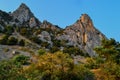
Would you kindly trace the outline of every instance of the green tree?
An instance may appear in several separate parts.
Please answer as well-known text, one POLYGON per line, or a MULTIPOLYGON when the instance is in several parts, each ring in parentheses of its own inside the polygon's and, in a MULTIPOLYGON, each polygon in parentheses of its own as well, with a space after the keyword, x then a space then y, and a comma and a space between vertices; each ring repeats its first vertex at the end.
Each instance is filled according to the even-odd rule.
POLYGON ((98 57, 101 57, 103 59, 104 63, 102 63, 100 67, 101 71, 100 73, 104 74, 104 77, 102 77, 106 79, 104 80, 111 80, 109 79, 115 80, 119 80, 120 78, 120 67, 119 69, 120 63, 120 55, 119 57, 120 53, 120 43, 115 41, 114 39, 109 39, 111 40, 104 40, 102 41, 102 45, 98 47, 95 48, 95 50, 98 54, 98 57))

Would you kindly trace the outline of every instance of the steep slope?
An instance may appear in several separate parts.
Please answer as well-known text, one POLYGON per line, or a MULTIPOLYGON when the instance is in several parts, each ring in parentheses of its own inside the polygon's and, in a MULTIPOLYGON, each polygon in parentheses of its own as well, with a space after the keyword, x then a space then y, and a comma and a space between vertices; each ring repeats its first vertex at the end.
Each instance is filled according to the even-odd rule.
POLYGON ((80 19, 76 21, 73 25, 69 26, 66 28, 65 27, 64 34, 62 35, 57 37, 57 39, 58 39, 62 40, 60 39, 68 40, 68 41, 67 45, 71 45, 79 47, 80 49, 86 52, 91 56, 94 56, 95 55, 95 51, 94 53, 93 48, 101 44, 101 40, 105 38, 106 38, 102 33, 95 28, 90 17, 86 14, 83 14, 80 19))
POLYGON ((9 24, 12 20, 13 19, 12 16, 11 17, 8 13, 1 10, 0 11, 0 31, 3 31, 4 30, 4 26, 9 24))
MULTIPOLYGON (((57 47, 57 50, 65 50, 63 49, 70 46, 74 47, 73 46, 78 48, 87 53, 91 56, 95 56, 94 47, 99 46, 101 44, 101 40, 105 38, 106 40, 106 38, 100 31, 95 28, 91 19, 87 14, 83 14, 79 20, 78 20, 73 24, 69 26, 68 26, 64 29, 63 29, 56 25, 54 25, 51 23, 45 20, 46 21, 41 22, 37 19, 28 7, 23 3, 18 7, 20 8, 16 9, 13 13, 7 13, 3 11, 0 10, 0 32, 4 32, 1 34, 6 34, 6 31, 12 35, 17 31, 17 33, 21 35, 26 38, 27 38, 40 46, 43 45, 43 48, 47 48, 47 49, 51 50, 52 47, 57 47), (10 27, 6 27, 9 26, 10 24, 10 27), (5 28, 5 31, 3 31, 4 29, 5 28), (16 28, 15 26, 16 24, 16 28), (10 31, 11 30, 13 31, 10 31)), ((32 43, 29 41, 28 41, 28 42, 32 43)), ((19 38, 18 36, 17 38, 19 38)))
POLYGON ((23 26, 24 26, 37 27, 35 26, 39 27, 41 23, 33 14, 29 8, 23 3, 22 3, 17 10, 14 11, 11 15, 12 15, 14 20, 23 26))

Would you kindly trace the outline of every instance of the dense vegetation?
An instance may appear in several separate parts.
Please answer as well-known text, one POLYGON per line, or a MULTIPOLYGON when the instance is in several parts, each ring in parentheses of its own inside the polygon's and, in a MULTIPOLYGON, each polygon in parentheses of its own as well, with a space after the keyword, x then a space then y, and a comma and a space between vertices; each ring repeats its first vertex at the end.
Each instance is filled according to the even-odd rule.
POLYGON ((91 69, 92 69, 95 74, 97 79, 100 80, 119 80, 120 78, 120 43, 115 41, 114 39, 109 39, 111 40, 104 40, 102 41, 102 45, 95 48, 96 53, 97 51, 98 56, 94 58, 88 58, 87 61, 86 67, 87 67, 91 69))
POLYGON ((93 57, 89 57, 87 53, 85 53, 77 47, 66 45, 64 45, 68 42, 64 40, 58 40, 56 39, 52 36, 53 35, 55 35, 60 32, 57 32, 53 31, 50 29, 48 29, 46 30, 52 34, 51 36, 52 37, 51 41, 53 42, 52 47, 51 44, 46 41, 44 41, 40 40, 38 36, 35 34, 40 34, 41 32, 45 30, 46 29, 31 29, 27 27, 20 27, 22 28, 16 27, 6 26, 4 30, 5 31, 0 32, 2 33, 2 36, 0 38, 0 44, 3 45, 11 45, 9 46, 17 45, 22 47, 26 47, 26 40, 17 38, 17 37, 12 35, 15 31, 32 42, 36 43, 42 47, 38 49, 36 49, 36 52, 33 52, 30 57, 18 54, 15 54, 14 57, 9 60, 0 61, 0 80, 120 80, 120 43, 116 41, 113 39, 106 40, 102 40, 102 42, 101 46, 98 46, 94 49, 97 54, 97 56, 93 57), (79 55, 84 57, 84 62, 79 61, 75 62, 74 56, 79 56, 79 55), (63 50, 60 49, 64 48, 63 49, 63 50))
POLYGON ((57 52, 57 53, 52 54, 50 53, 45 54, 47 53, 45 53, 38 56, 37 57, 37 62, 34 62, 30 64, 26 64, 29 62, 30 62, 28 57, 22 55, 18 55, 14 57, 13 58, 12 60, 8 61, 4 61, 0 62, 0 79, 3 80, 89 80, 87 79, 92 80, 94 80, 94 76, 92 72, 89 72, 91 71, 87 68, 83 66, 85 65, 79 64, 74 64, 74 62, 72 58, 67 54, 65 54, 61 52, 57 52))

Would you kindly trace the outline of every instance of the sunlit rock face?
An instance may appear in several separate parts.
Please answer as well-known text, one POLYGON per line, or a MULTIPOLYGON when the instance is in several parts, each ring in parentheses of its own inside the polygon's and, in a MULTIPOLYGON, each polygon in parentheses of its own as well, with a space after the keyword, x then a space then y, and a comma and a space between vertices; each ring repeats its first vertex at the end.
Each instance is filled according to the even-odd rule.
POLYGON ((76 46, 80 48, 82 50, 86 52, 91 56, 95 56, 94 47, 95 47, 101 44, 101 40, 105 38, 106 38, 102 33, 95 28, 91 19, 87 14, 83 14, 80 19, 76 21, 73 25, 71 25, 65 28, 64 33, 64 35, 61 35, 56 38, 59 39, 63 39, 68 40, 68 43, 66 44, 76 46))

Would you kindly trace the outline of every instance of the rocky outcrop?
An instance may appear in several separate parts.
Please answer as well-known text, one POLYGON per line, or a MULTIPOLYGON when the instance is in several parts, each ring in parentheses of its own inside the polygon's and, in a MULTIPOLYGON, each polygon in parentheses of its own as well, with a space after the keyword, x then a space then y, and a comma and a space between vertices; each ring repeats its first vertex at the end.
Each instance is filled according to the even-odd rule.
MULTIPOLYGON (((65 41, 64 45, 69 46, 67 45, 74 46, 79 47, 79 48, 85 52, 86 52, 91 56, 95 56, 95 53, 93 49, 101 44, 101 40, 105 38, 106 38, 100 31, 95 28, 91 19, 87 14, 83 14, 80 18, 80 19, 75 22, 74 24, 69 26, 64 29, 61 28, 56 25, 54 25, 46 20, 41 23, 34 15, 28 7, 23 3, 22 3, 19 8, 12 13, 7 13, 3 11, 0 10, 0 31, 2 31, 6 25, 14 25, 25 27, 23 26, 28 27, 28 30, 34 29, 33 31, 34 33, 30 32, 31 34, 29 35, 33 36, 37 36, 37 38, 44 42, 48 42, 50 45, 50 47, 53 47, 54 45, 53 41, 54 43, 55 41, 53 40, 64 41, 65 41), (37 27, 35 29, 32 27, 37 27), (35 32, 37 34, 34 34, 35 32), (33 34, 35 35, 32 35, 33 34)), ((61 45, 57 48, 63 47, 65 47, 61 45)))
POLYGON ((8 15, 10 14, 1 10, 0 11, 0 21, 4 21, 7 22, 12 21, 12 16, 8 15))
POLYGON ((14 11, 11 15, 12 15, 14 20, 19 23, 23 26, 24 24, 24 26, 28 26, 33 27, 40 26, 41 22, 36 18, 28 7, 23 3, 22 3, 18 9, 14 11))
POLYGON ((61 28, 56 25, 54 25, 46 20, 44 20, 42 24, 40 26, 41 28, 46 29, 50 29, 54 31, 55 29, 55 31, 59 31, 63 28, 61 28))
POLYGON ((77 46, 78 47, 82 50, 86 52, 91 56, 94 56, 95 55, 95 51, 94 53, 93 48, 101 44, 101 40, 105 38, 106 38, 102 33, 95 28, 90 17, 86 14, 83 14, 80 19, 76 21, 73 25, 69 26, 66 28, 65 27, 64 34, 56 37, 58 38, 56 39, 61 39, 59 40, 63 39, 68 41, 67 45, 77 46))

